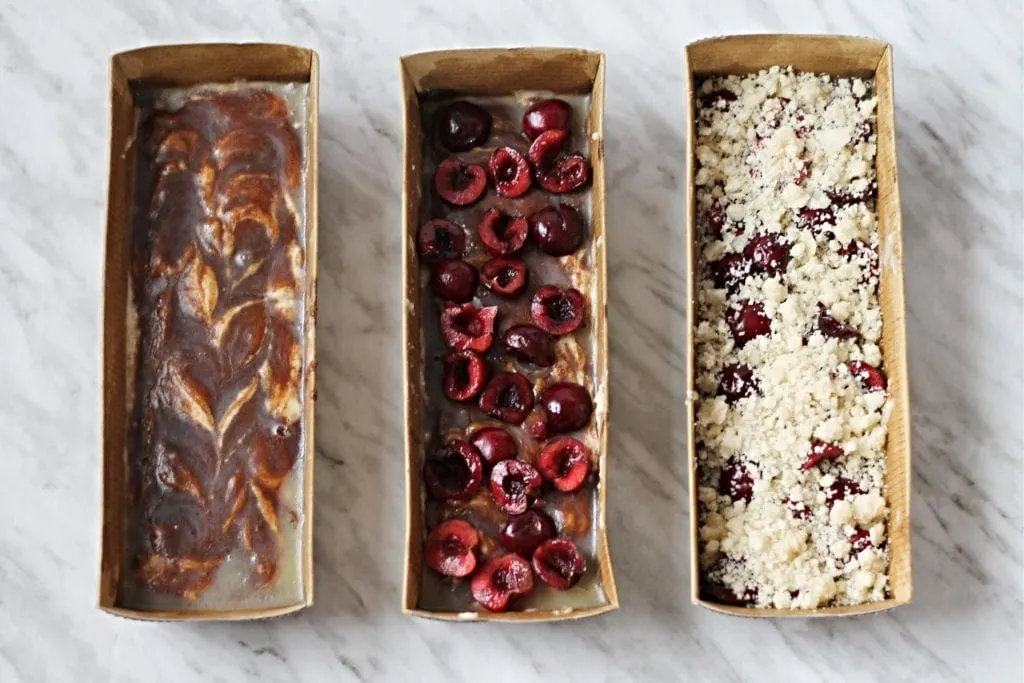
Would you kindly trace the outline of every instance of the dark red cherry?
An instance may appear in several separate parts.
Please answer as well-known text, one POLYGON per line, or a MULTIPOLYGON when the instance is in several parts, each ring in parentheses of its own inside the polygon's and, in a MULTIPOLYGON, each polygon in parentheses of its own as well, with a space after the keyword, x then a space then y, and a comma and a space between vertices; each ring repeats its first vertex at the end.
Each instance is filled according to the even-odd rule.
POLYGON ((477 230, 480 240, 488 251, 497 256, 505 256, 515 254, 523 248, 529 232, 527 220, 519 216, 512 216, 495 207, 487 210, 478 225, 477 230))
POLYGON ((765 274, 769 277, 773 277, 785 272, 790 258, 790 245, 780 236, 776 234, 762 234, 751 240, 744 250, 744 256, 750 260, 754 269, 765 274))
POLYGON ((496 258, 484 264, 481 273, 481 281, 484 286, 499 296, 510 298, 517 296, 524 290, 528 283, 528 272, 525 264, 521 259, 496 258))
POLYGON ((491 467, 501 461, 517 457, 518 447, 514 438, 505 430, 499 427, 486 427, 475 430, 469 437, 470 443, 477 448, 486 466, 491 467))
POLYGON ((726 289, 730 292, 736 291, 743 283, 751 272, 751 262, 740 253, 731 252, 722 256, 719 260, 709 263, 712 271, 712 278, 716 287, 720 289, 726 289))
POLYGON ((746 462, 738 456, 733 455, 726 461, 725 465, 721 471, 719 483, 719 492, 730 497, 732 501, 736 502, 740 500, 750 503, 753 495, 753 480, 746 462))
POLYGON ((701 103, 704 108, 711 108, 711 107, 723 109, 727 108, 729 104, 737 99, 737 95, 731 91, 723 88, 720 88, 701 95, 701 103))
POLYGON ((447 304, 441 314, 441 329, 444 340, 453 350, 470 350, 482 353, 487 351, 493 343, 493 333, 494 323, 497 312, 497 307, 489 307, 477 308, 469 303, 463 304, 447 304))
POLYGON ((531 105, 524 114, 522 124, 524 134, 532 140, 544 132, 552 130, 559 130, 568 131, 572 124, 572 107, 563 100, 555 99, 547 99, 531 105))
POLYGON ((538 403, 545 413, 545 423, 547 432, 551 435, 572 432, 583 428, 589 423, 593 410, 593 401, 587 389, 581 385, 569 382, 560 382, 548 386, 540 395, 538 403))
POLYGON ((583 322, 583 315, 584 298, 581 292, 572 288, 562 288, 551 285, 545 285, 537 290, 531 303, 531 316, 535 324, 546 332, 558 336, 568 334, 577 329, 583 322))
POLYGON ((535 550, 540 544, 556 535, 556 527, 552 518, 540 510, 528 510, 522 514, 510 517, 500 530, 499 539, 501 544, 507 551, 512 552, 527 558, 531 558, 535 550))
POLYGON ((564 256, 574 253, 581 245, 584 238, 583 222, 578 212, 572 207, 566 204, 561 204, 557 207, 549 206, 536 212, 529 217, 529 225, 531 237, 539 250, 546 254, 553 256, 564 256))
POLYGON ((859 381, 863 389, 867 391, 885 391, 887 387, 887 381, 885 375, 877 368, 863 361, 857 360, 846 363, 851 375, 859 381))
POLYGON ((738 363, 732 363, 723 367, 718 393, 724 396, 729 405, 741 399, 756 394, 759 390, 759 384, 750 366, 738 363))
POLYGON ((492 495, 497 506, 506 513, 512 515, 523 514, 539 491, 542 483, 541 476, 534 467, 525 461, 516 459, 507 459, 499 462, 492 468, 489 484, 492 495))
POLYGON ((473 526, 464 520, 450 519, 443 522, 431 530, 426 543, 425 560, 429 568, 444 576, 455 577, 464 577, 472 574, 477 564, 475 550, 480 544, 479 534, 473 526))
POLYGON ((582 188, 590 181, 591 173, 591 167, 586 158, 580 153, 575 153, 561 156, 548 167, 535 170, 538 185, 549 192, 561 194, 571 192, 582 188))
POLYGON ((431 284, 432 288, 437 295, 446 300, 456 303, 465 303, 471 301, 475 293, 479 280, 479 274, 473 266, 463 261, 457 260, 445 260, 437 264, 432 273, 431 284))
POLYGON ((827 226, 835 226, 837 220, 834 210, 829 207, 816 209, 808 208, 801 209, 798 215, 797 222, 797 226, 802 229, 808 229, 817 234, 831 235, 831 231, 828 230, 827 226))
POLYGON ((838 500, 845 500, 848 496, 855 495, 859 495, 864 493, 858 484, 849 479, 842 477, 837 477, 825 491, 826 500, 826 504, 830 509, 838 500))
POLYGON ((446 397, 454 401, 469 401, 475 398, 483 390, 489 375, 489 369, 483 357, 473 351, 465 350, 451 352, 444 357, 444 367, 443 390, 446 397))
POLYGON ((489 136, 492 123, 491 115, 482 107, 464 100, 451 103, 440 110, 438 117, 438 134, 442 145, 454 152, 461 152, 483 144, 489 136))
POLYGON ((485 193, 487 182, 487 174, 483 167, 475 164, 466 165, 456 158, 447 158, 438 165, 434 175, 434 186, 441 198, 448 203, 457 206, 466 206, 474 203, 485 193))
POLYGON ((521 424, 534 405, 533 389, 526 377, 516 373, 502 372, 495 375, 488 383, 480 399, 480 409, 489 416, 510 424, 521 424))
POLYGON ((817 320, 817 329, 826 337, 841 339, 852 339, 861 337, 859 331, 855 328, 847 324, 841 322, 829 314, 824 304, 818 303, 819 313, 817 320))
POLYGON ((498 147, 492 154, 487 164, 498 194, 504 197, 515 198, 522 196, 531 188, 531 174, 529 165, 526 158, 516 149, 509 147, 498 147))
POLYGON ((747 300, 743 300, 727 309, 725 315, 726 321, 737 347, 742 347, 748 342, 756 337, 771 334, 771 321, 765 313, 763 304, 747 300))
POLYGON ((564 148, 568 138, 567 132, 562 130, 551 130, 540 135, 530 145, 527 156, 534 169, 548 168, 553 165, 564 148))
POLYGON ((508 354, 519 361, 543 367, 549 367, 555 364, 555 342, 551 335, 534 325, 525 324, 512 326, 503 334, 502 341, 505 349, 508 354))
POLYGON ((553 440, 545 445, 538 456, 537 468, 543 477, 554 485, 556 489, 565 492, 575 491, 582 486, 589 472, 590 466, 590 450, 580 441, 571 437, 561 437, 553 440))
POLYGON ((422 259, 429 262, 436 262, 441 260, 456 259, 461 257, 465 248, 466 237, 462 228, 447 220, 441 219, 434 219, 423 224, 418 231, 417 240, 418 251, 422 259))
POLYGON ((482 462, 478 450, 466 441, 452 441, 434 453, 424 464, 424 481, 431 494, 438 499, 465 501, 473 497, 480 488, 483 473, 482 462))
POLYGON ((560 537, 547 540, 537 547, 533 555, 532 564, 537 576, 548 585, 558 590, 567 590, 575 586, 586 571, 586 564, 583 556, 573 541, 564 537, 560 537))
POLYGON ((801 469, 806 471, 814 468, 817 464, 823 460, 834 460, 844 455, 843 449, 837 444, 833 442, 826 442, 818 440, 813 440, 806 461, 801 465, 801 469))
POLYGON ((514 600, 530 594, 534 588, 534 581, 529 562, 515 553, 496 557, 486 562, 471 579, 470 586, 473 597, 484 609, 495 613, 505 612, 514 600))

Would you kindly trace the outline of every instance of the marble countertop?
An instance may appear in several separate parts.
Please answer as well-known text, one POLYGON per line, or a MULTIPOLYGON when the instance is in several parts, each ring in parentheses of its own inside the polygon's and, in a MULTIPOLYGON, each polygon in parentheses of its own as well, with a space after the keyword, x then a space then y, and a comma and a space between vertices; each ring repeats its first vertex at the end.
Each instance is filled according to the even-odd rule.
POLYGON ((481 3, 194 0, 175 2, 108 0, 99 3, 0 0, 0 226, 0 426, 5 487, 0 509, 0 681, 480 680, 745 680, 1020 680, 1022 661, 1022 259, 1021 10, 1019 2, 776 2, 718 0, 713 3, 507 2, 486 13, 481 3), (689 604, 684 423, 684 164, 682 50, 686 42, 713 34, 772 31, 848 33, 880 37, 895 46, 899 159, 902 183, 914 440, 913 508, 915 603, 888 614, 837 620, 768 622, 717 616, 689 604), (299 615, 259 624, 136 624, 96 610, 99 516, 99 304, 106 181, 107 63, 110 53, 147 44, 211 40, 292 42, 315 48, 321 55, 321 229, 315 606, 299 615), (581 622, 530 626, 454 625, 415 620, 399 614, 403 543, 400 240, 401 123, 396 58, 401 53, 440 48, 533 44, 589 47, 607 52, 607 130, 612 432, 609 523, 622 607, 617 613, 581 622))

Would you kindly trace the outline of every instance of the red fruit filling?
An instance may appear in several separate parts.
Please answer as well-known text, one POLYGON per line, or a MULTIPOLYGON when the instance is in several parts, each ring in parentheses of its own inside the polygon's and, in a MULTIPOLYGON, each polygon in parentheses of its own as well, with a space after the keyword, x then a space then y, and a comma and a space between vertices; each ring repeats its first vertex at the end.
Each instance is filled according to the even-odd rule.
POLYGON ((482 284, 497 295, 509 298, 519 295, 525 288, 528 282, 528 272, 525 264, 521 259, 495 258, 484 265, 481 272, 482 284))
POLYGON ((441 313, 441 331, 445 341, 453 350, 470 350, 482 353, 488 350, 492 346, 494 322, 497 312, 497 307, 487 307, 477 308, 468 302, 464 304, 448 304, 441 313))
POLYGON ((555 364, 556 358, 554 346, 555 342, 551 335, 534 325, 516 325, 509 328, 501 338, 506 351, 510 356, 522 362, 529 363, 542 367, 549 367, 555 364))
POLYGON ((523 514, 511 517, 507 521, 500 529, 499 540, 502 546, 508 551, 519 555, 525 558, 531 558, 535 550, 540 544, 556 535, 556 527, 554 521, 546 513, 536 510, 528 510, 523 514))
POLYGON ((568 590, 577 584, 586 570, 586 563, 576 544, 567 538, 561 537, 547 540, 540 544, 534 552, 532 562, 534 570, 543 582, 558 590, 568 590))
POLYGON ((531 303, 531 316, 535 324, 546 332, 557 336, 569 334, 578 328, 583 320, 583 311, 584 299, 583 294, 576 289, 545 285, 537 290, 531 303))
POLYGON ((465 350, 463 351, 454 351, 446 355, 443 361, 444 365, 443 391, 446 397, 454 401, 469 401, 475 398, 483 389, 489 374, 489 368, 484 358, 473 351, 465 350))
POLYGON ((740 253, 732 252, 726 254, 716 261, 709 264, 712 270, 712 278, 717 289, 726 289, 731 292, 735 291, 746 279, 751 271, 751 262, 740 253))
POLYGON ((551 166, 537 169, 536 176, 538 184, 544 189, 553 193, 567 193, 582 188, 589 182, 591 173, 590 165, 586 158, 579 152, 559 157, 551 166))
POLYGON ((854 129, 852 139, 854 143, 861 142, 868 142, 871 136, 874 132, 874 126, 872 122, 868 120, 862 120, 854 129))
POLYGON ((711 205, 708 210, 707 218, 708 222, 708 231, 716 237, 720 237, 726 222, 726 216, 725 209, 719 201, 715 200, 711 205))
POLYGON ((529 162, 537 169, 549 168, 554 164, 565 146, 568 136, 565 130, 556 129, 545 132, 537 137, 531 144, 528 151, 529 162))
POLYGON ((590 395, 586 388, 578 384, 567 382, 560 382, 548 386, 540 395, 539 404, 545 414, 545 426, 548 434, 557 434, 575 431, 583 428, 589 423, 593 410, 593 403, 590 395))
POLYGON ((818 440, 813 440, 806 461, 802 464, 801 469, 805 471, 812 469, 823 460, 834 460, 844 455, 843 449, 837 444, 833 442, 826 442, 818 440))
POLYGON ((792 514, 795 518, 802 519, 806 519, 810 517, 811 512, 809 508, 801 501, 785 498, 783 502, 785 506, 792 514))
POLYGON ((719 604, 742 607, 751 605, 755 603, 757 599, 757 590, 752 588, 745 589, 742 595, 738 595, 720 583, 708 581, 701 585, 701 599, 719 604))
POLYGON ((437 295, 446 300, 456 303, 465 303, 471 301, 475 293, 479 280, 479 274, 473 266, 461 260, 444 260, 437 264, 432 272, 431 283, 432 288, 437 295))
POLYGON ((545 479, 552 482, 556 489, 565 492, 571 492, 580 488, 588 475, 590 467, 590 451, 583 443, 576 439, 569 437, 561 437, 545 445, 539 454, 537 468, 545 479))
POLYGON ((734 455, 728 459, 720 474, 719 483, 719 492, 729 496, 731 500, 735 502, 742 500, 747 503, 751 501, 753 493, 753 480, 747 464, 738 456, 734 455))
POLYGON ((849 496, 863 494, 864 492, 857 483, 843 477, 839 477, 825 490, 826 504, 830 509, 836 501, 843 500, 849 496))
POLYGON ((447 158, 438 165, 434 175, 434 186, 441 198, 448 203, 457 206, 465 206, 476 202, 485 192, 487 183, 486 172, 483 167, 475 164, 466 165, 456 158, 447 158))
POLYGON ((870 539, 870 533, 864 529, 857 529, 850 537, 849 539, 853 553, 857 554, 873 546, 870 539))
POLYGON ((490 489, 496 505, 503 511, 511 515, 523 514, 527 509, 539 490, 542 483, 541 476, 534 467, 525 461, 516 459, 509 459, 498 462, 492 469, 489 482, 490 489))
POLYGON ((464 520, 452 519, 443 522, 434 528, 429 534, 426 545, 425 559, 427 566, 443 576, 456 577, 464 577, 470 575, 476 567, 477 559, 474 551, 480 544, 479 534, 473 526, 464 520))
POLYGON ((417 240, 418 252, 423 260, 430 262, 460 258, 464 250, 466 238, 462 228, 447 220, 441 219, 434 219, 423 224, 418 231, 417 240))
POLYGON ((819 234, 832 234, 823 226, 834 226, 836 223, 836 216, 833 208, 822 208, 818 209, 804 208, 798 213, 797 224, 801 229, 809 229, 813 232, 819 234))
POLYGON ((584 236, 582 220, 575 208, 565 204, 560 204, 557 208, 549 206, 529 216, 529 225, 531 237, 539 250, 544 253, 553 256, 565 256, 573 253, 581 246, 584 236))
POLYGON ((485 212, 477 228, 478 235, 485 248, 496 256, 505 256, 515 254, 523 248, 529 232, 526 218, 508 215, 498 208, 491 208, 485 212))
POLYGON ((532 592, 534 584, 529 562, 517 554, 508 554, 488 560, 471 580, 470 586, 473 597, 483 608, 491 612, 503 612, 507 610, 511 600, 517 596, 525 596, 532 592))
POLYGON ((859 381, 863 389, 867 391, 884 391, 887 387, 887 381, 885 376, 881 370, 863 361, 855 360, 847 363, 850 374, 859 381))
POLYGON ((827 309, 824 304, 818 303, 819 313, 817 320, 817 329, 826 337, 841 339, 846 339, 859 338, 860 334, 857 329, 840 321, 828 314, 827 309))
POLYGON ((732 404, 741 399, 753 395, 759 391, 759 383, 749 365, 737 363, 732 363, 723 367, 718 393, 724 396, 727 403, 732 404))
POLYGON ((825 190, 825 194, 832 202, 835 206, 845 206, 860 203, 864 203, 874 198, 877 191, 877 183, 873 179, 863 190, 855 190, 851 187, 843 188, 835 187, 825 190))
POLYGON ((712 107, 721 108, 727 108, 729 104, 737 99, 737 95, 731 91, 723 88, 714 90, 708 93, 702 94, 701 99, 702 106, 706 108, 712 107))
POLYGON ((533 406, 534 400, 532 387, 526 377, 517 373, 500 372, 489 381, 480 399, 480 409, 489 416, 511 424, 521 424, 533 406))
POLYGON ((473 497, 480 488, 483 472, 481 456, 475 447, 464 441, 452 441, 435 452, 424 464, 424 480, 430 493, 437 499, 465 501, 473 497))
POLYGON ((879 261, 877 251, 868 244, 860 240, 854 240, 839 249, 838 253, 843 256, 851 260, 859 261, 864 269, 861 280, 863 283, 873 279, 877 282, 879 275, 879 261))
POLYGON ((765 313, 763 304, 743 299, 739 304, 728 308, 725 315, 727 325, 737 346, 742 347, 748 342, 756 337, 771 334, 771 321, 765 313))
POLYGON ((482 144, 489 138, 492 122, 491 115, 483 108, 467 101, 461 100, 449 104, 440 111, 438 117, 438 134, 442 145, 454 152, 464 151, 482 144))
POLYGON ((537 102, 528 108, 523 117, 522 124, 523 132, 531 141, 546 131, 557 130, 569 131, 572 121, 572 109, 570 105, 562 100, 556 99, 550 99, 537 102))
POLYGON ((501 461, 516 458, 518 453, 518 447, 514 438, 504 429, 497 427, 484 427, 473 432, 469 438, 470 443, 478 450, 486 466, 491 467, 501 461))
POLYGON ((530 189, 531 183, 531 177, 529 165, 525 157, 518 151, 510 147, 499 147, 493 152, 488 163, 489 170, 497 191, 499 195, 512 198, 520 197, 530 189))
POLYGON ((790 258, 790 246, 781 236, 774 234, 764 234, 756 237, 750 241, 744 250, 744 256, 750 260, 754 269, 763 273, 769 277, 773 277, 785 272, 790 258))

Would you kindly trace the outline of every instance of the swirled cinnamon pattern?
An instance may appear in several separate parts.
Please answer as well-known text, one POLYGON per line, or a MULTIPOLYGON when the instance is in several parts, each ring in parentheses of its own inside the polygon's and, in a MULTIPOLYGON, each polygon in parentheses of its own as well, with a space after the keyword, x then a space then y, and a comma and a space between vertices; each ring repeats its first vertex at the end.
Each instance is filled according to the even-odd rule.
POLYGON ((231 579, 234 594, 253 593, 272 585, 279 575, 282 528, 299 523, 298 511, 287 509, 280 496, 282 483, 298 462, 302 440, 301 393, 303 360, 302 325, 304 254, 301 220, 303 149, 284 98, 263 89, 245 89, 189 96, 179 109, 155 112, 141 122, 134 230, 133 286, 140 336, 130 451, 133 481, 129 499, 130 551, 134 578, 148 591, 194 600, 208 590, 228 557, 240 556, 247 575, 231 579))

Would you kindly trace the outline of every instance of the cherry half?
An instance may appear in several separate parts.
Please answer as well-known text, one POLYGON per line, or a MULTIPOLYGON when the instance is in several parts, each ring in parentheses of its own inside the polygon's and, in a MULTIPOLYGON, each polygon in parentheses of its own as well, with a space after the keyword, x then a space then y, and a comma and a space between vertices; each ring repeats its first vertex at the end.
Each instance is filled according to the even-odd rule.
POLYGON ((529 190, 531 185, 531 176, 529 164, 523 154, 511 147, 498 147, 492 154, 488 163, 488 167, 496 188, 497 193, 503 197, 516 198, 521 196, 529 190))
POLYGON ((759 383, 753 371, 749 365, 738 363, 732 363, 723 367, 718 393, 724 396, 727 403, 732 404, 741 399, 756 394, 759 390, 759 383))
POLYGON ((445 202, 457 206, 466 206, 474 203, 485 193, 487 182, 487 175, 483 167, 475 164, 465 165, 458 158, 451 157, 438 164, 434 174, 434 186, 440 196, 445 202))
POLYGON ((744 501, 749 504, 753 495, 753 479, 747 465, 739 456, 733 455, 726 462, 720 474, 719 487, 719 492, 730 497, 733 502, 744 501))
POLYGON ((538 402, 545 415, 544 423, 548 434, 558 434, 572 432, 583 428, 589 423, 593 410, 592 398, 586 388, 578 384, 567 382, 560 382, 548 386, 540 395, 538 402))
POLYGON ((447 304, 441 314, 441 327, 442 335, 448 346, 455 350, 470 350, 482 353, 488 350, 493 342, 493 333, 494 323, 497 312, 497 307, 488 307, 476 308, 470 303, 462 304, 447 304))
POLYGON ((556 362, 555 343, 552 336, 535 325, 524 324, 511 326, 503 335, 502 342, 507 353, 512 357, 522 362, 530 363, 542 367, 550 367, 556 362))
POLYGON ((750 260, 754 269, 765 274, 769 277, 773 277, 785 272, 790 258, 790 245, 780 236, 773 234, 761 234, 750 241, 744 250, 744 256, 750 260))
POLYGON ((510 602, 517 597, 530 594, 535 586, 529 562, 520 556, 513 553, 500 556, 489 560, 472 578, 470 585, 472 596, 483 608, 491 612, 503 612, 507 610, 510 602))
POLYGON ((446 397, 454 401, 464 402, 472 400, 483 390, 489 375, 489 368, 484 358, 476 352, 468 350, 450 352, 443 360, 444 366, 443 391, 446 397))
POLYGON ((465 501, 473 497, 480 488, 483 472, 481 457, 476 448, 465 441, 452 441, 436 451, 424 464, 424 480, 428 489, 433 496, 441 500, 450 500, 465 501))
POLYGON ((771 330, 771 320, 766 314, 762 303, 744 300, 735 305, 730 307, 726 310, 725 319, 736 345, 741 348, 751 340, 757 337, 770 334, 771 330))
POLYGON ((501 460, 492 468, 489 483, 490 490, 497 506, 506 513, 512 515, 523 514, 528 508, 533 499, 539 491, 542 483, 542 478, 535 468, 524 460, 513 459, 501 460))
POLYGON ((583 294, 574 288, 563 288, 551 285, 545 285, 537 290, 531 303, 531 316, 535 324, 546 332, 558 336, 569 334, 578 328, 583 320, 583 312, 584 300, 583 294))
POLYGON ((528 108, 523 117, 522 124, 523 133, 531 140, 535 139, 542 133, 553 130, 559 130, 568 131, 572 123, 572 107, 564 101, 559 99, 547 99, 535 103, 528 108))
POLYGON ((489 416, 510 424, 521 424, 534 405, 533 391, 528 379, 521 374, 506 372, 500 372, 489 381, 480 399, 479 405, 481 410, 489 416))
POLYGON ((501 544, 507 551, 512 552, 527 558, 531 558, 535 550, 540 544, 556 535, 556 525, 550 516, 540 510, 528 510, 522 514, 510 517, 500 529, 499 540, 501 544))
POLYGON ((522 217, 510 215, 495 207, 486 211, 477 227, 478 236, 486 249, 496 256, 507 256, 519 252, 525 244, 529 231, 527 220, 522 217))
POLYGON ((575 586, 586 571, 586 564, 582 554, 576 545, 569 538, 559 537, 544 541, 534 552, 532 562, 534 570, 543 582, 558 590, 567 590, 575 586))
POLYGON ((464 577, 473 573, 477 564, 475 550, 480 544, 479 533, 470 523, 460 519, 451 519, 443 522, 430 531, 426 544, 425 561, 428 566, 436 572, 444 576, 455 577, 464 577))
POLYGON ((819 313, 817 320, 817 329, 826 337, 841 339, 848 339, 859 338, 861 335, 857 329, 836 319, 829 314, 824 304, 818 303, 819 313))
POLYGON ((484 143, 489 136, 492 124, 492 117, 484 108, 464 100, 460 100, 445 106, 440 112, 438 118, 438 132, 441 143, 449 150, 455 152, 465 151, 484 143))
POLYGON ((516 258, 495 258, 485 264, 481 270, 482 284, 489 290, 502 297, 511 298, 517 296, 524 290, 528 283, 528 272, 523 260, 516 258))
POLYGON ((859 381, 863 389, 867 391, 885 391, 887 387, 887 381, 885 375, 877 368, 863 361, 855 360, 847 363, 847 367, 851 375, 859 381))
POLYGON ((435 262, 448 259, 456 259, 462 256, 466 242, 465 233, 461 227, 445 219, 433 219, 423 224, 418 231, 417 240, 418 253, 423 260, 429 262, 435 262))
POLYGON ((485 427, 476 430, 469 436, 469 442, 477 448, 486 466, 491 467, 503 460, 516 458, 518 454, 518 447, 514 438, 505 430, 499 427, 485 427))
POLYGON ((531 236, 539 251, 552 256, 564 256, 574 253, 583 243, 584 236, 583 223, 578 211, 567 204, 561 204, 557 207, 550 206, 537 211, 529 217, 529 227, 531 236))
POLYGON ((456 303, 466 303, 472 300, 479 282, 479 275, 476 268, 462 260, 443 260, 434 267, 431 279, 431 287, 437 295, 446 300, 456 303))
POLYGON ((543 477, 554 485, 559 491, 568 492, 575 491, 581 487, 589 472, 590 466, 590 450, 580 441, 571 437, 560 437, 546 444, 539 454, 537 467, 543 477))
POLYGON ((834 460, 844 455, 843 449, 837 444, 833 442, 826 442, 818 440, 813 440, 806 461, 801 465, 801 469, 805 471, 812 469, 823 460, 834 460))

